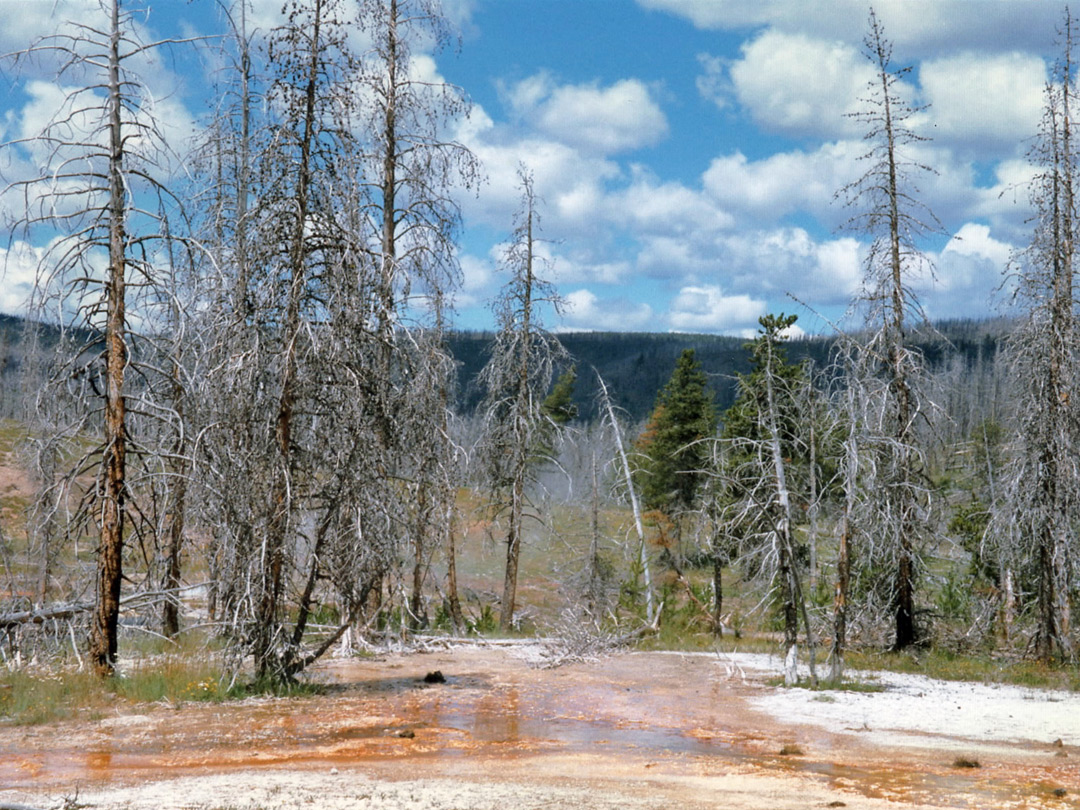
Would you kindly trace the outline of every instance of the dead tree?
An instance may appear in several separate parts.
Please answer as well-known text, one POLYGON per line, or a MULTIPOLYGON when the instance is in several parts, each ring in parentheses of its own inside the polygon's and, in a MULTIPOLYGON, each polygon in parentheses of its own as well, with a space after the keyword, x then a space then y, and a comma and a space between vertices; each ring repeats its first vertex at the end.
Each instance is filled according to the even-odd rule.
POLYGON ((649 626, 655 626, 657 619, 655 604, 655 599, 641 507, 635 486, 631 467, 622 437, 622 431, 604 381, 597 372, 597 380, 600 391, 599 396, 603 417, 612 431, 615 440, 618 457, 617 463, 626 488, 626 492, 632 508, 636 535, 638 540, 638 562, 643 576, 646 604, 646 621, 649 626))
POLYGON ((1039 170, 1032 188, 1035 227, 1031 245, 1014 258, 1018 301, 1025 311, 1020 325, 1009 339, 1008 349, 1018 392, 1014 416, 1018 433, 1004 500, 995 523, 1004 550, 1012 549, 1019 567, 1029 560, 1034 571, 1037 614, 1034 648, 1037 658, 1048 661, 1055 657, 1068 661, 1075 659, 1076 650, 1070 627, 1071 599, 1076 554, 1073 533, 1080 514, 1080 465, 1076 462, 1080 440, 1080 404, 1076 395, 1080 365, 1080 330, 1077 326, 1076 182, 1078 165, 1072 130, 1073 91, 1076 73, 1072 58, 1076 23, 1066 11, 1063 28, 1063 55, 1045 92, 1045 107, 1039 137, 1028 157, 1039 170))
POLYGON ((878 375, 888 383, 883 393, 880 427, 891 441, 880 445, 894 456, 880 470, 891 477, 881 480, 876 496, 882 516, 879 527, 886 532, 883 547, 892 558, 891 573, 892 612, 895 626, 894 649, 903 649, 916 642, 915 595, 922 538, 925 532, 927 510, 916 428, 929 412, 920 391, 921 359, 907 337, 911 320, 926 321, 912 289, 912 279, 933 270, 917 243, 922 236, 942 229, 930 210, 918 200, 914 175, 932 171, 909 154, 923 139, 910 128, 909 121, 919 110, 904 101, 899 84, 911 68, 893 68, 892 47, 872 9, 865 41, 866 56, 875 69, 862 110, 852 116, 865 126, 869 150, 862 158, 870 164, 864 176, 837 192, 855 211, 848 226, 871 237, 863 278, 863 292, 856 303, 865 310, 866 350, 877 358, 878 375))
POLYGON ((235 4, 233 16, 233 69, 227 76, 226 107, 219 111, 199 163, 209 190, 202 196, 204 245, 214 270, 213 303, 203 337, 211 360, 199 407, 204 430, 199 477, 217 514, 205 515, 214 533, 215 612, 239 650, 253 655, 258 678, 290 678, 310 656, 301 648, 328 547, 348 533, 339 506, 350 490, 340 468, 369 446, 361 434, 369 425, 361 422, 333 442, 318 439, 320 429, 338 429, 342 406, 350 417, 366 397, 353 355, 343 355, 343 332, 353 330, 359 341, 365 333, 365 290, 370 288, 363 234, 358 226, 356 110, 350 87, 356 81, 356 60, 347 47, 347 27, 354 22, 335 0, 287 3, 282 24, 267 35, 266 78, 253 70, 258 45, 246 28, 246 3, 235 4))
POLYGON ((217 118, 217 129, 201 152, 207 184, 205 226, 208 249, 218 276, 214 294, 219 313, 210 328, 210 365, 203 413, 206 489, 218 510, 213 566, 221 583, 215 607, 239 650, 254 656, 259 677, 290 679, 348 631, 395 565, 413 530, 423 532, 414 561, 419 576, 449 498, 447 444, 432 436, 431 426, 445 408, 448 365, 438 328, 408 318, 423 298, 436 310, 456 275, 451 240, 459 219, 448 186, 475 171, 467 150, 436 138, 446 119, 458 113, 438 87, 416 81, 410 47, 442 24, 431 4, 369 2, 356 7, 338 0, 293 0, 266 44, 265 80, 252 68, 259 50, 246 30, 243 2, 232 13, 235 44, 227 107, 217 118), (323 605, 340 620, 329 636, 311 637, 312 616, 323 605), (363 27, 374 44, 364 57, 351 51, 348 32, 363 27))
POLYGON ((541 406, 550 387, 556 363, 567 356, 558 339, 544 329, 538 308, 546 303, 558 309, 561 303, 552 285, 539 274, 542 261, 537 255, 539 217, 531 173, 521 167, 518 174, 522 192, 516 225, 502 262, 510 277, 494 305, 498 328, 490 358, 480 375, 486 394, 484 402, 484 435, 480 448, 485 480, 497 511, 507 513, 507 551, 500 625, 505 632, 513 626, 524 517, 529 504, 527 486, 539 460, 537 454, 545 436, 557 429, 541 406))
POLYGON ((728 502, 711 506, 716 532, 739 537, 750 569, 777 589, 784 626, 785 681, 789 686, 797 682, 798 628, 802 619, 810 652, 811 678, 816 682, 816 643, 803 592, 800 559, 795 538, 795 460, 806 457, 810 415, 801 409, 807 399, 803 389, 810 384, 804 368, 787 363, 781 344, 784 331, 794 324, 796 316, 762 316, 760 335, 751 345, 755 367, 752 373, 740 377, 740 395, 726 415, 718 455, 724 464, 709 472, 716 481, 711 489, 712 497, 726 497, 728 502))
POLYGON ((150 51, 179 41, 142 42, 131 10, 122 10, 119 0, 101 3, 101 13, 95 18, 71 21, 16 56, 17 61, 49 60, 58 65, 58 79, 75 83, 51 121, 36 136, 4 145, 11 150, 33 149, 45 155, 44 170, 38 177, 15 179, 11 185, 21 190, 24 205, 19 227, 26 240, 59 234, 42 252, 34 301, 40 317, 68 328, 60 343, 68 351, 57 359, 52 380, 74 392, 83 426, 89 427, 90 413, 101 414, 101 423, 93 431, 102 441, 72 467, 69 484, 80 474, 93 472, 94 484, 84 501, 81 516, 96 523, 98 538, 96 592, 90 640, 90 660, 97 674, 112 674, 117 652, 117 630, 128 517, 133 494, 128 477, 129 455, 134 445, 129 423, 129 402, 135 390, 148 403, 154 396, 146 381, 157 375, 141 364, 137 336, 131 329, 133 309, 144 323, 151 323, 159 279, 156 269, 165 229, 160 212, 178 207, 168 188, 168 154, 154 118, 152 101, 132 67, 150 51), (136 389, 128 377, 138 368, 136 389))
POLYGON ((360 116, 369 135, 362 176, 363 214, 375 270, 375 338, 378 361, 373 398, 380 440, 387 464, 398 469, 393 474, 411 482, 412 609, 419 609, 425 560, 435 549, 436 529, 451 508, 446 478, 456 462, 446 423, 451 362, 442 340, 446 294, 458 279, 455 240, 461 217, 452 190, 475 187, 479 175, 478 162, 467 147, 445 137, 448 122, 469 115, 470 103, 460 87, 417 75, 414 52, 418 46, 442 48, 450 42, 452 32, 437 0, 363 0, 358 21, 373 41, 360 66, 359 78, 365 92, 360 116), (421 299, 433 317, 429 323, 407 323, 405 317, 421 299))

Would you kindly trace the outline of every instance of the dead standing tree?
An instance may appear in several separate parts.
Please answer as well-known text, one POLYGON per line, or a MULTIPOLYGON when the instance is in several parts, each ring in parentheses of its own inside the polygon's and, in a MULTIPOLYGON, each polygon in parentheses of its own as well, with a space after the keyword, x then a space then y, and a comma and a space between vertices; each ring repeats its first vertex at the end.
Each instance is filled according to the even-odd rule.
POLYGON ((349 4, 334 0, 293 0, 269 39, 266 89, 252 70, 253 42, 244 32, 243 2, 233 15, 236 47, 231 110, 218 120, 227 139, 207 144, 205 174, 211 185, 207 233, 221 276, 216 294, 224 313, 215 327, 213 379, 207 387, 207 463, 213 496, 221 504, 214 564, 221 580, 220 612, 244 650, 254 653, 259 676, 291 678, 349 629, 394 563, 411 529, 431 530, 449 490, 429 452, 413 452, 418 431, 428 431, 445 403, 445 356, 425 330, 413 334, 406 320, 417 294, 437 303, 456 276, 451 240, 458 221, 449 186, 476 173, 471 153, 438 137, 446 121, 464 110, 458 90, 418 78, 410 47, 442 29, 435 4, 406 2, 349 4), (310 651, 302 651, 315 607, 336 598, 342 623, 310 651), (373 45, 362 58, 350 50, 350 30, 366 29, 373 45))
POLYGON ((910 118, 919 110, 904 101, 901 83, 909 68, 895 69, 892 64, 892 48, 875 14, 871 10, 865 42, 866 54, 874 69, 864 110, 852 115, 865 126, 869 150, 862 158, 871 164, 863 176, 838 192, 856 212, 848 223, 851 229, 870 235, 863 282, 864 291, 857 303, 865 308, 865 323, 870 334, 860 349, 876 358, 879 376, 886 384, 880 391, 877 429, 890 440, 877 445, 889 457, 882 460, 874 503, 878 516, 873 529, 881 535, 880 549, 888 558, 891 581, 890 588, 895 627, 894 647, 901 650, 916 642, 915 595, 920 553, 929 506, 923 478, 917 423, 927 418, 928 408, 921 395, 922 361, 907 338, 910 320, 926 321, 911 286, 912 279, 932 269, 916 242, 927 234, 940 231, 940 224, 927 207, 918 201, 913 175, 933 171, 913 158, 912 153, 923 139, 910 128, 910 118))
POLYGON ((76 475, 93 471, 95 481, 79 515, 96 523, 98 536, 96 589, 89 648, 91 665, 99 675, 111 675, 115 666, 126 525, 133 493, 128 478, 128 462, 136 441, 129 429, 129 405, 134 391, 127 375, 136 368, 142 381, 139 396, 153 398, 145 383, 157 375, 141 363, 131 326, 133 311, 144 324, 154 324, 154 292, 159 282, 154 263, 168 261, 159 252, 168 231, 159 212, 178 207, 167 187, 168 153, 153 115, 153 101, 134 71, 148 52, 179 41, 143 42, 132 10, 121 10, 120 0, 102 1, 98 18, 70 22, 16 56, 19 61, 47 59, 59 62, 58 77, 75 84, 42 132, 4 147, 33 152, 44 170, 38 176, 13 182, 23 194, 24 210, 19 226, 25 239, 51 239, 41 254, 35 300, 39 316, 66 328, 64 356, 58 356, 53 382, 75 392, 77 421, 86 429, 92 414, 101 414, 100 444, 73 465, 66 481, 72 487, 76 475))
POLYGON ((451 30, 437 0, 363 0, 359 20, 372 42, 360 69, 362 120, 368 136, 363 174, 364 226, 372 240, 369 249, 375 265, 375 334, 377 361, 373 402, 384 459, 394 476, 408 482, 407 518, 413 553, 411 607, 417 622, 426 562, 452 508, 448 475, 453 475, 455 449, 449 439, 447 413, 452 362, 442 340, 446 295, 458 279, 455 241, 461 215, 452 193, 455 188, 473 188, 479 179, 479 165, 469 149, 446 136, 450 124, 468 115, 471 105, 461 89, 425 73, 414 51, 419 47, 441 49, 451 41, 451 30), (408 324, 405 319, 415 308, 416 299, 423 301, 433 323, 408 324))
POLYGON ((1072 58, 1076 23, 1066 11, 1063 30, 1064 53, 1045 92, 1045 106, 1039 137, 1028 157, 1039 170, 1031 190, 1036 225, 1030 246, 1015 258, 1012 266, 1017 277, 1017 299, 1027 312, 1008 342, 1011 364, 1020 393, 1015 410, 1018 434, 1002 506, 994 522, 1003 550, 1034 568, 1037 614, 1034 648, 1037 658, 1048 661, 1056 656, 1065 661, 1074 660, 1077 653, 1070 629, 1070 594, 1075 558, 1074 530, 1080 517, 1080 465, 1076 454, 1080 443, 1080 398, 1076 395, 1080 365, 1080 330, 1077 326, 1076 247, 1077 220, 1075 191, 1078 163, 1072 125, 1076 73, 1072 58))
POLYGON ((360 458, 369 446, 370 424, 356 417, 356 407, 368 399, 367 373, 355 366, 370 310, 370 267, 358 221, 356 111, 353 90, 357 63, 346 43, 350 19, 336 0, 287 3, 282 24, 268 35, 268 86, 252 70, 253 40, 245 30, 243 2, 233 17, 237 54, 232 107, 220 118, 204 157, 204 173, 213 189, 207 196, 206 247, 219 274, 213 295, 218 308, 204 338, 213 359, 200 405, 205 432, 200 477, 219 511, 207 516, 215 536, 213 564, 218 581, 214 608, 240 650, 253 654, 258 678, 288 678, 328 648, 324 639, 309 653, 301 649, 316 600, 314 589, 335 546, 352 542, 354 524, 343 505, 366 476, 344 476, 343 468, 364 469, 360 458), (334 443, 318 438, 322 429, 336 436, 334 443))
POLYGON ((803 592, 799 550, 795 538, 795 516, 797 501, 808 502, 805 481, 797 481, 796 466, 807 466, 812 413, 806 407, 809 378, 804 367, 788 364, 782 345, 785 331, 795 323, 796 317, 779 314, 760 317, 759 337, 750 345, 755 370, 739 378, 739 396, 723 417, 724 428, 712 455, 719 462, 710 472, 710 494, 718 502, 704 505, 716 535, 737 538, 749 571, 754 571, 779 592, 779 602, 784 625, 785 681, 789 686, 797 682, 799 620, 803 621, 810 653, 811 677, 816 684, 816 645, 803 592))
POLYGON ((544 329, 537 308, 546 302, 558 309, 561 303, 552 285, 537 274, 541 260, 537 255, 539 219, 532 175, 523 168, 518 171, 522 194, 515 228, 502 263, 511 277, 493 306, 499 327, 490 358, 480 375, 486 394, 484 404, 484 434, 480 447, 485 479, 497 509, 507 511, 507 558, 499 626, 505 631, 513 627, 524 518, 528 502, 527 485, 538 459, 536 454, 555 427, 543 410, 543 401, 551 384, 556 363, 567 356, 559 340, 544 329))

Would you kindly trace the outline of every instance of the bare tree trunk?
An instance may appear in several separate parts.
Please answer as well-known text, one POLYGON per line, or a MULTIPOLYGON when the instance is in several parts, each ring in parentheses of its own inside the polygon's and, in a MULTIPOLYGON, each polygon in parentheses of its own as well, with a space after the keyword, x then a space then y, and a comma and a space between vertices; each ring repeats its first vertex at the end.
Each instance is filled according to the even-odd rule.
POLYGON ((504 633, 513 629, 513 620, 516 604, 517 583, 521 544, 522 517, 524 508, 524 475, 517 477, 513 484, 507 540, 507 553, 500 618, 500 628, 504 633))
POLYGON ((765 417, 770 447, 775 487, 775 501, 778 512, 774 524, 774 532, 779 560, 779 576, 783 593, 783 607, 785 642, 785 661, 784 670, 785 684, 791 686, 797 683, 798 645, 798 604, 799 590, 794 555, 794 546, 791 534, 791 505, 780 435, 777 420, 777 408, 774 378, 772 364, 772 342, 777 335, 766 326, 765 336, 767 356, 764 372, 767 411, 765 417))
POLYGON ((912 172, 933 171, 909 158, 906 148, 925 140, 909 123, 918 110, 906 102, 898 86, 907 70, 892 67, 892 45, 887 39, 875 13, 871 8, 864 51, 874 70, 865 109, 853 115, 867 125, 869 171, 840 192, 848 195, 848 204, 862 207, 851 223, 872 236, 865 269, 863 302, 869 307, 865 323, 874 331, 864 349, 878 356, 877 374, 884 383, 880 414, 872 430, 882 437, 883 466, 874 498, 875 523, 884 536, 883 548, 889 561, 889 606, 895 630, 893 648, 900 651, 916 642, 915 601, 922 522, 919 517, 927 489, 919 484, 923 458, 916 443, 915 421, 925 414, 920 398, 920 365, 916 353, 907 345, 906 324, 909 313, 922 319, 909 277, 927 263, 916 241, 923 235, 942 232, 940 223, 918 197, 911 180, 912 172))
POLYGON ((845 444, 845 504, 836 562, 837 569, 834 598, 833 637, 830 659, 831 664, 830 679, 833 683, 840 683, 844 673, 844 656, 847 645, 847 623, 848 601, 850 589, 851 547, 853 536, 852 526, 858 480, 858 452, 855 435, 856 426, 853 418, 849 434, 845 444))
POLYGON ((322 20, 322 0, 314 0, 313 22, 307 54, 308 68, 304 93, 303 131, 301 136, 294 218, 290 249, 290 276, 284 324, 285 354, 281 380, 281 390, 275 424, 275 443, 277 454, 272 492, 272 512, 264 543, 264 563, 253 646, 257 677, 263 678, 277 676, 274 652, 284 585, 286 546, 292 520, 291 490, 294 464, 292 438, 298 367, 297 351, 301 328, 300 308, 307 281, 306 261, 308 257, 306 244, 309 215, 309 196, 312 171, 311 160, 317 123, 315 109, 319 73, 320 31, 322 20))
POLYGON ((652 626, 656 621, 654 596, 645 535, 640 504, 633 482, 632 473, 622 440, 621 433, 606 386, 602 378, 596 374, 601 390, 602 403, 613 432, 632 509, 639 546, 639 562, 644 580, 646 604, 646 622, 652 626))
POLYGON ((445 542, 448 569, 447 578, 447 595, 450 617, 456 633, 464 632, 466 625, 460 601, 457 573, 455 539, 453 525, 453 514, 454 508, 450 504, 445 515, 445 542))
POLYGON ((98 557, 97 595, 89 646, 90 661, 95 672, 101 676, 110 676, 114 672, 117 650, 117 632, 121 593, 127 439, 124 391, 124 375, 127 362, 125 302, 126 243, 125 190, 123 177, 124 141, 121 119, 122 95, 120 80, 120 43, 119 0, 114 0, 111 9, 111 27, 108 72, 109 131, 110 135, 109 184, 109 259, 107 293, 106 350, 106 394, 104 436, 103 487, 100 517, 100 545, 98 557))
POLYGON ((184 523, 184 512, 187 486, 185 469, 180 469, 173 484, 171 511, 166 530, 165 572, 162 589, 166 592, 162 615, 162 633, 168 638, 174 638, 180 631, 179 600, 177 592, 181 585, 181 556, 183 545, 184 523))
MULTIPOLYGON (((510 509, 510 522, 507 539, 507 558, 500 618, 500 627, 504 633, 512 629, 515 608, 525 492, 529 448, 526 444, 525 431, 511 451, 515 456, 510 509)), ((522 279, 522 291, 520 339, 523 345, 518 358, 517 418, 522 418, 529 410, 532 351, 533 284, 534 238, 533 234, 534 200, 530 184, 527 193, 527 206, 525 228, 525 264, 522 279)))
POLYGON ((815 426, 816 416, 811 408, 811 417, 809 433, 809 498, 808 517, 809 521, 808 534, 809 556, 809 584, 812 594, 817 591, 818 577, 818 552, 817 545, 819 501, 817 474, 817 451, 816 430, 815 426))

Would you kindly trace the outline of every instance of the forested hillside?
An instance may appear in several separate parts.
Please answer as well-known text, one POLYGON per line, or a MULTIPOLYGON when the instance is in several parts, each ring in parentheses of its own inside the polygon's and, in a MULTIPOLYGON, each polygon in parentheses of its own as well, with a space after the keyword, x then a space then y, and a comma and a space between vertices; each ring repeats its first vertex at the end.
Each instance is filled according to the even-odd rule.
MULTIPOLYGON (((693 349, 707 376, 719 411, 731 406, 737 391, 736 375, 749 372, 751 362, 746 340, 739 337, 677 333, 582 332, 558 335, 579 373, 572 397, 583 422, 598 417, 594 368, 604 379, 615 403, 635 423, 646 418, 682 350, 693 349)), ((1002 340, 1008 333, 1012 323, 1004 318, 981 321, 957 320, 936 323, 936 333, 915 338, 915 344, 924 354, 930 367, 937 371, 958 363, 968 375, 989 375, 1002 340)), ((461 414, 474 412, 482 396, 477 378, 488 357, 494 334, 483 332, 451 332, 446 341, 457 368, 457 402, 461 414)), ((24 363, 24 320, 18 317, 0 314, 0 414, 10 417, 18 416, 21 393, 18 373, 24 363)), ((797 339, 788 344, 790 357, 794 362, 810 361, 819 371, 829 369, 837 339, 828 336, 797 339)), ((44 328, 39 334, 46 349, 55 343, 52 331, 44 328)), ((961 381, 964 386, 975 385, 974 376, 961 381)))
MULTIPOLYGON (((682 350, 693 349, 715 395, 718 410, 726 410, 734 401, 737 390, 736 375, 748 373, 752 365, 746 339, 726 336, 674 333, 635 333, 591 332, 559 334, 559 338, 579 370, 573 398, 584 421, 597 416, 596 388, 592 368, 604 378, 615 404, 624 410, 631 422, 643 421, 654 405, 656 396, 669 377, 682 350)), ((930 368, 939 371, 958 364, 966 374, 957 381, 966 387, 976 384, 972 376, 990 374, 1002 341, 1008 334, 1012 323, 1006 319, 943 321, 919 332, 912 342, 923 354, 930 368)), ((471 413, 480 399, 476 381, 494 336, 490 333, 460 332, 449 335, 448 348, 458 365, 459 399, 463 413, 471 413)), ((793 362, 810 362, 818 370, 829 372, 836 343, 834 336, 799 338, 788 343, 788 354, 793 362)))

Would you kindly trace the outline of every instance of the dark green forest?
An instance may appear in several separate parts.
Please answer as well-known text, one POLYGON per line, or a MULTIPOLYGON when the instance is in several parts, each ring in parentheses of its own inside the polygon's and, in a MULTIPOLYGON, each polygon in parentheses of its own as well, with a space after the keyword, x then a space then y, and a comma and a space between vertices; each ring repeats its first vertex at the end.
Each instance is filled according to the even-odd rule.
MULTIPOLYGON (((573 399, 584 422, 597 417, 596 389, 589 369, 594 369, 605 379, 615 404, 635 423, 645 419, 653 407, 658 391, 665 385, 682 350, 692 349, 708 378, 718 412, 731 407, 737 392, 737 375, 751 371, 751 355, 746 339, 740 337, 678 333, 568 332, 558 336, 578 368, 578 380, 573 399)), ((948 320, 917 331, 911 345, 921 351, 930 370, 937 371, 956 363, 971 374, 992 367, 1002 341, 1009 333, 1012 321, 1002 318, 983 320, 948 320)), ((485 332, 456 332, 449 337, 449 348, 458 366, 459 400, 463 412, 471 412, 480 400, 476 379, 485 362, 493 335, 485 332)), ((789 358, 793 363, 810 362, 817 369, 828 373, 832 365, 836 338, 824 336, 795 339, 787 344, 789 358)))
MULTIPOLYGON (((652 409, 658 391, 665 385, 682 350, 691 348, 709 379, 718 413, 733 405, 737 389, 737 375, 751 371, 751 356, 745 339, 739 337, 681 333, 609 332, 565 332, 558 337, 578 369, 578 380, 573 392, 580 420, 589 423, 598 417, 594 369, 605 379, 615 404, 633 424, 644 420, 652 409)), ((992 367, 1003 339, 1008 335, 1013 322, 1003 318, 980 320, 948 320, 919 331, 912 344, 922 352, 930 370, 939 370, 956 363, 966 372, 977 374, 992 367)), ((477 377, 489 357, 493 332, 450 332, 447 343, 457 368, 457 408, 461 414, 473 414, 482 397, 477 377)), ((9 417, 17 416, 21 400, 19 372, 24 363, 24 319, 0 313, 0 413, 9 417)), ((798 338, 787 343, 789 357, 793 363, 810 362, 816 369, 829 372, 837 339, 828 336, 798 338)), ((44 328, 38 333, 43 349, 55 345, 56 333, 44 328)))

